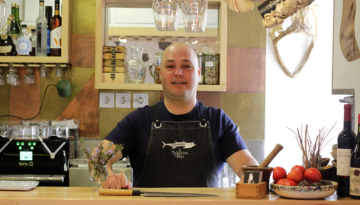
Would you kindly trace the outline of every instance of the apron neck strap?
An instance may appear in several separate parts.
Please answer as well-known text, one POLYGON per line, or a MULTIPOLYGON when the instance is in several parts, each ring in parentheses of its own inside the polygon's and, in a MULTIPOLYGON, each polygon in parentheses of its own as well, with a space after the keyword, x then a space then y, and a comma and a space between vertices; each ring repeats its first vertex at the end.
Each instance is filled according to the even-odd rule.
POLYGON ((160 117, 157 106, 159 104, 154 104, 156 105, 151 106, 151 110, 154 121, 156 125, 156 126, 160 126, 160 117))
POLYGON ((207 123, 205 123, 207 116, 207 111, 208 107, 205 105, 204 104, 201 110, 201 125, 203 125, 203 126, 207 123))

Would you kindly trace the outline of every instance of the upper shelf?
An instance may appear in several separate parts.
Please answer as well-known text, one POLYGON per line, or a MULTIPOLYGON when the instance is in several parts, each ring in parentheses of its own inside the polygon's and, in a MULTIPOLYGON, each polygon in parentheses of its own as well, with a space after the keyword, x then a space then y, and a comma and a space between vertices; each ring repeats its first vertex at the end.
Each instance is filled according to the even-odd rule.
POLYGON ((62 21, 62 34, 61 45, 62 43, 61 52, 62 56, 58 57, 52 57, 20 56, 0 56, 0 63, 68 63, 69 61, 69 0, 62 0, 62 15, 61 13, 62 21))

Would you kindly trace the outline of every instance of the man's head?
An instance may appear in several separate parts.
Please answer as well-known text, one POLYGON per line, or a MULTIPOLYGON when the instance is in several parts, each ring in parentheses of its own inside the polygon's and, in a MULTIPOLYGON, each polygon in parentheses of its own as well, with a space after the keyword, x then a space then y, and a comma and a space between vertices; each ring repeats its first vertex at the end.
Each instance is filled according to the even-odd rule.
POLYGON ((198 64, 198 60, 196 52, 192 48, 185 44, 179 43, 174 43, 169 46, 164 52, 162 59, 160 71, 160 76, 164 92, 164 97, 170 100, 178 100, 183 102, 187 102, 190 100, 196 100, 196 91, 198 83, 198 79, 200 76, 200 68, 198 64))

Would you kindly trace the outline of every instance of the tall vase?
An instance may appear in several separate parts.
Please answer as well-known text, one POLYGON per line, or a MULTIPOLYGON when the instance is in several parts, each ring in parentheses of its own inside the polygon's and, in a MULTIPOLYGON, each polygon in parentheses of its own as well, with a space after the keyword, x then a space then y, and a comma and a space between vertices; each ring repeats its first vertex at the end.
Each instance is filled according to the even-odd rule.
POLYGON ((311 167, 313 167, 319 169, 321 168, 322 159, 321 155, 317 155, 313 154, 315 155, 311 155, 307 157, 306 158, 303 154, 303 166, 307 169, 311 167))
POLYGON ((130 48, 131 52, 131 59, 128 63, 127 67, 126 72, 127 83, 144 83, 146 75, 146 68, 145 64, 142 59, 143 48, 141 47, 137 47, 133 46, 130 48))
POLYGON ((100 187, 102 182, 106 181, 106 180, 108 177, 107 168, 106 170, 106 165, 102 166, 93 166, 93 167, 90 173, 90 179, 98 184, 98 187, 100 187))

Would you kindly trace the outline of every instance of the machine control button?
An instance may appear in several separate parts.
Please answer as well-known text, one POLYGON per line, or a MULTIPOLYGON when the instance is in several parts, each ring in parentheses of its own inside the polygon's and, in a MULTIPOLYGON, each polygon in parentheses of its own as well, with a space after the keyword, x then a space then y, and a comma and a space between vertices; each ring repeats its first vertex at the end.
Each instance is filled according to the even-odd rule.
POLYGON ((16 142, 16 145, 19 146, 20 144, 20 142, 16 142))
POLYGON ((36 146, 36 142, 33 142, 33 146, 36 146))
POLYGON ((21 142, 21 146, 24 146, 25 143, 23 142, 21 142))
POLYGON ((31 142, 28 142, 28 145, 31 146, 31 142))
POLYGON ((34 150, 34 146, 33 148, 31 145, 30 150, 34 150))
POLYGON ((23 147, 19 146, 19 150, 22 150, 22 148, 23 147))

